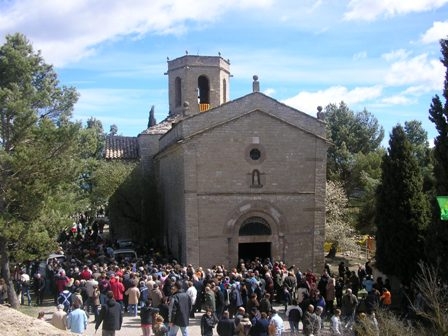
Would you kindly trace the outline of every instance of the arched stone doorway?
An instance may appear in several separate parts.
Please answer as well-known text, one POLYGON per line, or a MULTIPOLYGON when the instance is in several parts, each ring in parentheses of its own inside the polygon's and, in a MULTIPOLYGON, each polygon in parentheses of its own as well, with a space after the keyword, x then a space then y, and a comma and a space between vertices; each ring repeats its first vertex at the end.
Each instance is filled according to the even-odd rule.
POLYGON ((236 265, 241 258, 245 259, 255 257, 270 257, 276 260, 284 260, 285 248, 286 241, 284 236, 286 220, 279 211, 272 203, 262 200, 256 200, 242 203, 230 214, 224 228, 223 234, 227 236, 228 244, 228 263, 230 267, 236 265))
POLYGON ((270 239, 272 234, 272 231, 267 221, 263 218, 254 216, 247 219, 242 223, 239 230, 238 259, 242 259, 248 261, 258 258, 262 259, 271 258, 271 243, 270 239), (250 243, 246 241, 250 239, 250 243), (251 237, 248 239, 245 237, 251 237))

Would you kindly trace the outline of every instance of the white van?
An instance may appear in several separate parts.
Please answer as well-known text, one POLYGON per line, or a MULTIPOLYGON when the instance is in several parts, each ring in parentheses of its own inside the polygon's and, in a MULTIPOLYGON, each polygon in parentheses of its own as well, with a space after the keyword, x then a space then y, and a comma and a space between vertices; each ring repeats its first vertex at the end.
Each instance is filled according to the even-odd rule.
POLYGON ((124 248, 122 249, 117 249, 113 251, 114 257, 115 260, 120 262, 125 260, 129 261, 133 261, 137 260, 137 254, 135 250, 134 249, 124 248))
POLYGON ((60 263, 61 263, 65 262, 66 258, 66 256, 62 254, 50 254, 47 259, 47 264, 54 259, 55 259, 60 263))
POLYGON ((50 254, 47 258, 46 260, 41 260, 39 264, 38 272, 43 276, 47 275, 46 274, 47 265, 54 259, 55 259, 60 263, 62 263, 66 261, 66 256, 62 254, 50 254))

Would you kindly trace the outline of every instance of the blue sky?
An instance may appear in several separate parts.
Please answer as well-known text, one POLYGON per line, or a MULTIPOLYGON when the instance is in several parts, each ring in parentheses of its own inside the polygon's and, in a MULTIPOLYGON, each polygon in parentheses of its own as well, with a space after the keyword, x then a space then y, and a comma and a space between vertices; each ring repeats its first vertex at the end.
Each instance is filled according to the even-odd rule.
POLYGON ((20 32, 26 35, 36 50, 41 50, 46 61, 54 65, 62 85, 75 86, 81 95, 74 112, 74 119, 85 122, 91 116, 102 121, 106 132, 115 123, 121 135, 135 136, 146 128, 150 107, 155 104, 156 120, 161 122, 168 114, 167 78, 164 74, 167 69, 167 57, 173 59, 189 53, 195 55, 220 55, 231 62, 230 97, 235 99, 251 92, 253 75, 258 74, 261 85, 261 91, 276 99, 311 115, 316 115, 316 107, 344 101, 355 112, 365 108, 375 116, 384 128, 387 136, 396 124, 411 120, 420 120, 427 131, 430 139, 437 135, 433 124, 428 119, 428 109, 435 94, 442 94, 445 69, 439 61, 441 57, 439 39, 448 37, 448 0, 321 0, 110 0, 0 0, 0 40, 3 45, 5 35, 20 32))

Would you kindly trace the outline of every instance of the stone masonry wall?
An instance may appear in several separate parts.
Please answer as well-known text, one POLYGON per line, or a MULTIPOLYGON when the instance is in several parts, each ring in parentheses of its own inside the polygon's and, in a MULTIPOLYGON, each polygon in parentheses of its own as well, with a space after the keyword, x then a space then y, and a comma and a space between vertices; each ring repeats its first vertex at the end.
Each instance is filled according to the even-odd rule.
MULTIPOLYGON (((274 257, 280 258, 305 268, 320 270, 323 265, 323 243, 325 211, 324 203, 325 189, 325 168, 326 146, 323 140, 262 112, 255 112, 197 135, 183 145, 185 157, 185 189, 187 236, 187 261, 205 266, 218 262, 236 264, 234 249, 238 248, 238 226, 226 231, 226 226, 232 213, 244 203, 255 204, 261 201, 271 204, 283 219, 274 230, 278 236, 272 237, 274 257), (262 162, 255 162, 248 157, 247 147, 255 146, 263 149, 265 156, 262 162), (263 188, 251 188, 251 172, 255 169, 260 170, 263 188), (233 260, 229 260, 228 255, 233 255, 233 260)), ((253 206, 250 210, 254 215, 258 213, 276 222, 275 216, 253 206)))

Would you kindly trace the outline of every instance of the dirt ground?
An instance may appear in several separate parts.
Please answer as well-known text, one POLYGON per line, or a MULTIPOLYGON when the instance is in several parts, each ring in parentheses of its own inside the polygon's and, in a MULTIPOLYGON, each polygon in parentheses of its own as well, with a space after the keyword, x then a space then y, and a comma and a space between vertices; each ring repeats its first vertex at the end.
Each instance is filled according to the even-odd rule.
POLYGON ((57 329, 47 322, 37 319, 37 313, 35 318, 21 312, 6 306, 0 305, 0 335, 17 336, 30 336, 28 335, 36 336, 40 335, 51 336, 56 336, 75 335, 75 334, 57 329))

